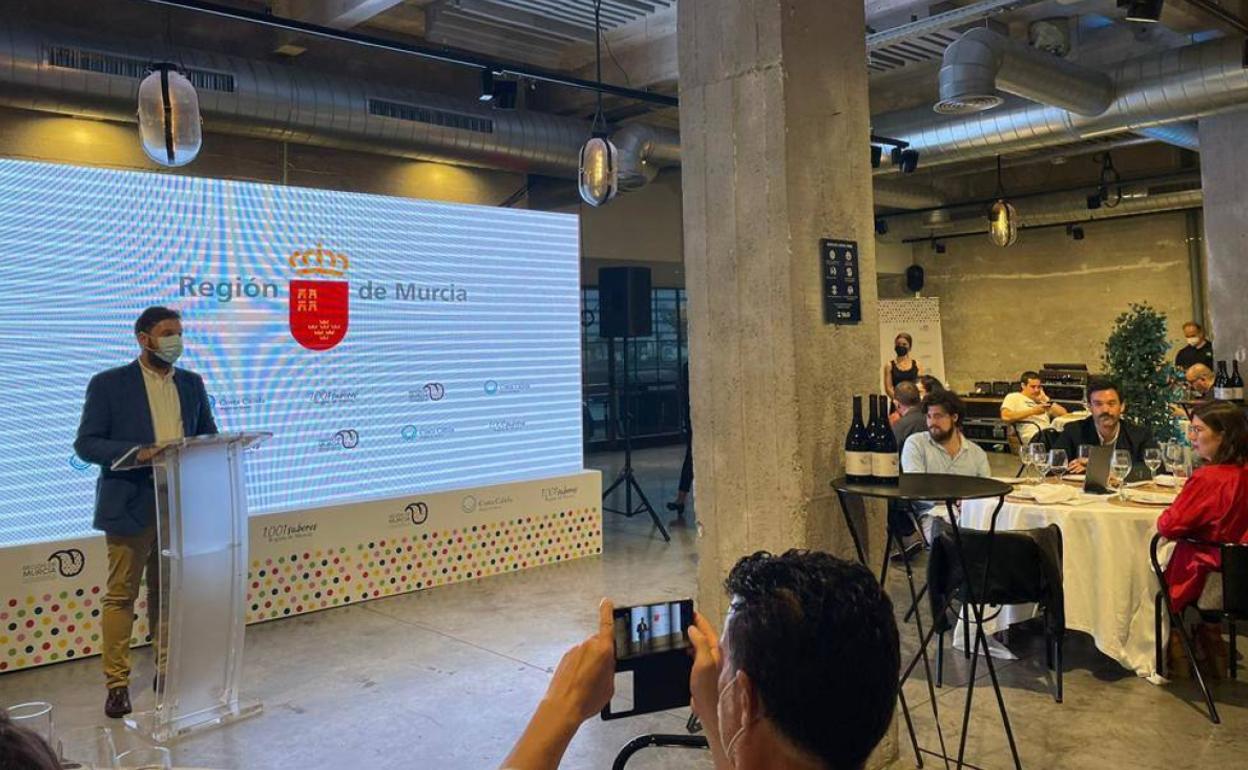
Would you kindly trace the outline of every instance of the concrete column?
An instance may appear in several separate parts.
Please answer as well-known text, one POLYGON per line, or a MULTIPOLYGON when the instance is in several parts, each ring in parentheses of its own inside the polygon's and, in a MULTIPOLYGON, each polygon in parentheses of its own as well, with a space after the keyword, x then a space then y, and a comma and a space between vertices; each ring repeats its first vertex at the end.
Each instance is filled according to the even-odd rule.
POLYGON ((1244 152, 1244 141, 1248 134, 1248 110, 1201 119, 1199 126, 1202 180, 1204 199, 1204 236, 1206 251, 1207 308, 1216 359, 1223 360, 1248 357, 1248 305, 1245 301, 1245 288, 1248 284, 1248 158, 1244 152))
MULTIPOLYGON (((880 391, 876 288, 863 5, 853 0, 701 0, 678 5, 685 265, 690 311, 691 398, 698 519, 703 528, 699 546, 699 603, 708 617, 722 617, 726 604, 721 585, 728 570, 743 555, 762 549, 778 553, 793 547, 827 550, 849 558, 854 550, 829 481, 842 472, 842 451, 854 394, 880 391), (824 237, 858 241, 864 320, 850 327, 823 324, 819 240, 824 237)), ((875 552, 881 556, 883 521, 872 505, 875 552)))

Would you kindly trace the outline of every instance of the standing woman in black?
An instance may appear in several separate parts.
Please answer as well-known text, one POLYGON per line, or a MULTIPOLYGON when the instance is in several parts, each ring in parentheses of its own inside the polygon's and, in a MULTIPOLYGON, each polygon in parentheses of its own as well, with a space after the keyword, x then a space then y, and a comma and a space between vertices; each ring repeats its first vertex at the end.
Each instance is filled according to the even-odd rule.
POLYGON ((687 523, 684 518, 687 497, 692 485, 693 476, 692 453, 692 428, 690 415, 689 366, 686 361, 681 368, 679 387, 683 406, 684 425, 686 436, 686 451, 680 477, 676 499, 666 504, 667 509, 676 513, 676 518, 669 522, 669 526, 683 526, 687 523))
POLYGON ((906 380, 917 382, 922 373, 919 364, 910 355, 913 342, 911 335, 904 332, 896 336, 894 342, 895 359, 890 362, 884 369, 885 390, 890 399, 894 399, 894 389, 897 384, 906 380))

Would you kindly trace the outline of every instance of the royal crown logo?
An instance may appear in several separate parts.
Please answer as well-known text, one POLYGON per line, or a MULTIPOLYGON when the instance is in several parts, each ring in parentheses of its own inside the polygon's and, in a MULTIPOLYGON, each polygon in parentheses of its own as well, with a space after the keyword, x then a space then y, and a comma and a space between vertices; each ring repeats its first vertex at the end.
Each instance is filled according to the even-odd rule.
POLYGON ((350 262, 347 255, 328 250, 319 243, 315 249, 297 250, 289 256, 288 261, 296 274, 303 277, 290 280, 290 327, 293 338, 302 346, 310 350, 321 351, 333 348, 345 338, 349 321, 349 286, 345 276, 350 262))

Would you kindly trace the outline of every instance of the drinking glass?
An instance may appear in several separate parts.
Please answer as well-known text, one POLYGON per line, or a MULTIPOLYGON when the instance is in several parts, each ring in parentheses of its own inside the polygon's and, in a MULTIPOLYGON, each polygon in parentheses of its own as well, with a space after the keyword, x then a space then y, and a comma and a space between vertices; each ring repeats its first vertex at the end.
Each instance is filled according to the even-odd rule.
POLYGON ((1162 463, 1162 450, 1155 448, 1150 448, 1144 450, 1143 458, 1145 465, 1150 469, 1150 478, 1155 478, 1156 474, 1162 463))
POLYGON ((1090 458, 1092 447, 1092 445, 1086 444, 1081 444, 1078 448, 1078 459, 1082 461, 1085 465, 1085 470, 1087 462, 1090 458))
POLYGON ((116 749, 112 732, 109 727, 92 726, 75 728, 64 732, 60 741, 59 752, 62 770, 112 770, 116 768, 116 749))
POLYGON ((1119 500, 1125 501, 1123 494, 1123 490, 1126 484, 1126 478, 1132 467, 1132 459, 1130 453, 1124 450, 1115 450, 1112 457, 1110 469, 1111 473, 1111 485, 1116 478, 1117 482, 1117 492, 1119 500))
POLYGON ((1018 444, 1018 462, 1022 463, 1022 474, 1020 478, 1027 478, 1027 473, 1031 468, 1031 444, 1018 444))
POLYGON ((1059 484, 1062 482, 1067 471, 1068 458, 1065 449, 1054 449, 1049 452, 1048 463, 1050 467, 1057 470, 1059 484))
POLYGON ((172 770, 171 755, 169 749, 157 746, 136 748, 118 755, 116 767, 120 770, 172 770))
POLYGON ((1049 453, 1042 444, 1033 444, 1033 463, 1036 467, 1039 473, 1039 480, 1041 484, 1046 480, 1050 468, 1049 459, 1049 453))
POLYGON ((1178 442, 1171 442, 1166 445, 1164 452, 1164 460, 1167 468, 1170 472, 1176 478, 1176 482, 1187 477, 1187 454, 1186 447, 1182 444, 1178 442))
POLYGON ((31 730, 42 738, 50 746, 54 746, 55 736, 53 714, 54 707, 51 703, 39 701, 33 701, 10 706, 6 708, 9 717, 15 725, 31 730))

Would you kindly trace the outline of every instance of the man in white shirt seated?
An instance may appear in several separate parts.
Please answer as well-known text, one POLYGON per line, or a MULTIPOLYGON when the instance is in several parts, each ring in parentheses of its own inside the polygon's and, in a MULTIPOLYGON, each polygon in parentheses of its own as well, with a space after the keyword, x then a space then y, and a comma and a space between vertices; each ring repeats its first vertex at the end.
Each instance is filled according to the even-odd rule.
POLYGON ((1049 400, 1042 387, 1039 373, 1029 370, 1020 375, 1021 392, 1009 393, 1003 401, 1000 412, 1002 420, 1016 426, 1021 441, 1026 444, 1031 443, 1040 430, 1051 428, 1051 418, 1068 414, 1065 408, 1049 400))
MULTIPOLYGON (((926 419, 927 431, 912 435, 905 443, 901 457, 902 474, 923 473, 989 477, 991 473, 987 456, 982 448, 965 438, 961 430, 966 407, 961 399, 950 391, 940 391, 927 396, 922 406, 926 419)), ((915 503, 915 509, 919 516, 927 541, 931 543, 932 503, 915 503)), ((943 509, 936 515, 944 515, 943 509)))

